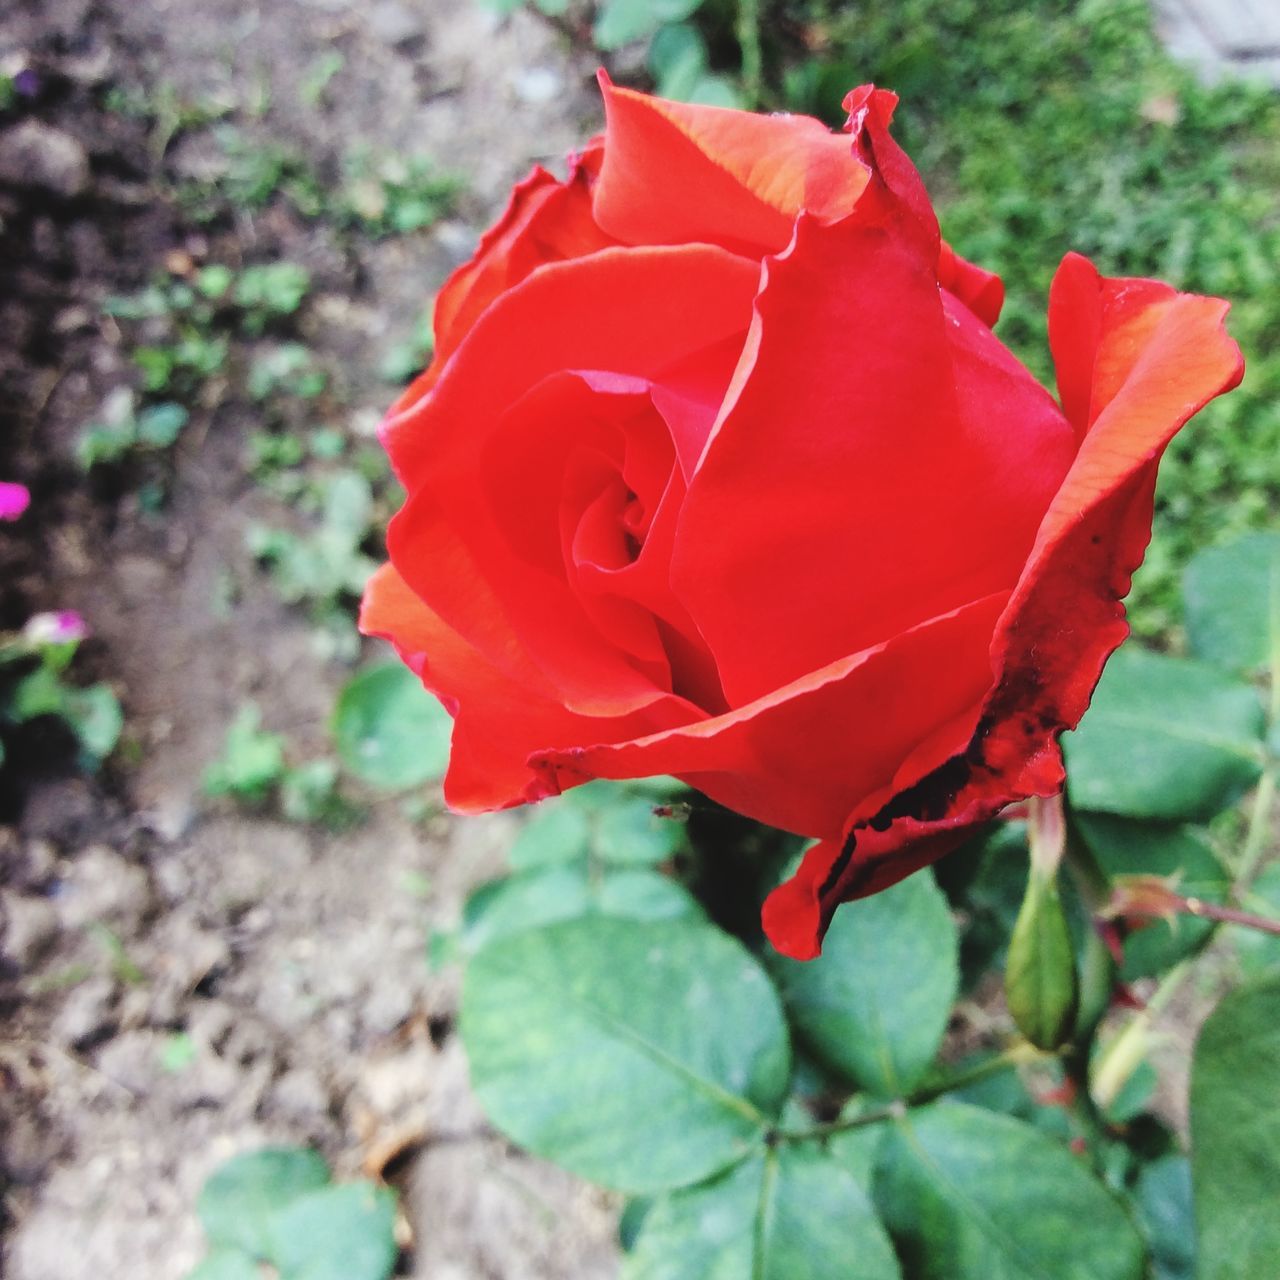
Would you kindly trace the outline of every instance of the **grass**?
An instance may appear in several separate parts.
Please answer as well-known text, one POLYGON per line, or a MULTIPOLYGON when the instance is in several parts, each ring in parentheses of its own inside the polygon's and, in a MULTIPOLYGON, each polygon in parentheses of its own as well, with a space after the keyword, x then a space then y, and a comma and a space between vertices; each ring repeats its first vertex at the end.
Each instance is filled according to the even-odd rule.
POLYGON ((1107 274, 1155 276, 1186 290, 1223 296, 1234 304, 1229 328, 1245 351, 1248 371, 1243 387, 1211 407, 1175 440, 1161 471, 1154 540, 1130 601, 1136 632, 1168 639, 1178 624, 1180 570, 1196 549, 1274 521, 1280 496, 1280 96, 1240 82, 1205 89, 1162 53, 1145 0, 918 0, 846 6, 811 0, 784 5, 765 29, 790 31, 791 48, 774 45, 770 67, 777 104, 839 120, 839 98, 853 85, 873 79, 902 95, 896 133, 922 170, 937 204, 944 232, 960 251, 1004 275, 1009 295, 998 333, 1042 377, 1049 381, 1045 312, 1049 281, 1065 251, 1083 251, 1107 274))

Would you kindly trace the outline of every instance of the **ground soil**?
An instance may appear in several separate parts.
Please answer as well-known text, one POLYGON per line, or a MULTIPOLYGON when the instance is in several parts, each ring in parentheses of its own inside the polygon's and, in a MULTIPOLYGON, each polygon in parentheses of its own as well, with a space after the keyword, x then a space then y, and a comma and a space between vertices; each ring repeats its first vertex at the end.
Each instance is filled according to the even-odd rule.
POLYGON ((27 116, 59 134, 36 136, 36 167, 0 184, 4 406, 14 414, 0 450, 4 478, 28 482, 35 498, 29 518, 1 536, 0 626, 16 627, 34 609, 77 608, 94 632, 85 654, 91 674, 112 681, 127 712, 125 747, 106 774, 87 779, 68 767, 65 741, 33 733, 16 783, 0 795, 8 825, 1 827, 0 1116, 5 1188, 3 1274, 23 1280, 178 1280, 203 1252, 193 1202, 207 1172, 230 1154, 268 1142, 317 1144, 342 1174, 385 1173, 403 1191, 404 1274, 440 1280, 582 1280, 615 1273, 614 1203, 514 1153, 487 1130, 470 1097, 454 1024, 457 978, 429 970, 424 947, 431 930, 451 922, 467 889, 499 868, 512 821, 410 820, 398 800, 368 799, 368 820, 339 836, 206 801, 199 784, 237 706, 250 697, 304 755, 324 749, 328 715, 345 670, 317 656, 306 617, 282 604, 244 550, 243 528, 278 505, 246 476, 242 456, 254 415, 217 396, 179 446, 163 511, 150 515, 130 492, 91 486, 72 460, 74 441, 111 391, 131 378, 119 333, 100 313, 104 297, 136 290, 177 255, 209 250, 161 191, 163 172, 200 163, 198 139, 157 149, 154 126, 102 108, 111 87, 234 104, 247 129, 299 146, 322 173, 355 141, 430 159, 467 180, 457 214, 429 232, 354 245, 277 207, 224 228, 218 251, 303 261, 316 281, 305 338, 338 375, 327 409, 352 431, 370 431, 390 394, 373 372, 392 339, 404 333, 531 160, 565 153, 596 123, 590 61, 526 13, 498 23, 467 0, 13 0, 0 15, 0 70, 36 69, 39 97, 27 116), (299 90, 320 56, 335 48, 344 60, 320 106, 299 90), (186 1036, 188 1062, 165 1062, 174 1035, 186 1036))

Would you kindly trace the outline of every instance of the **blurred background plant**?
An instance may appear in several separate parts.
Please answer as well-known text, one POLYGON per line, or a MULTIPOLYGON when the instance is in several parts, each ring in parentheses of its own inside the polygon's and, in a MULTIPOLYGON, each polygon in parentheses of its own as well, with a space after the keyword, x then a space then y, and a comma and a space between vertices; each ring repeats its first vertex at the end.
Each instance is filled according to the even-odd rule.
MULTIPOLYGON (((123 714, 116 694, 106 681, 84 687, 73 680, 69 668, 89 630, 78 613, 68 611, 34 613, 17 633, 0 635, 0 769, 16 740, 25 737, 51 719, 70 731, 76 747, 78 764, 89 771, 95 770, 115 748, 123 727, 123 714)), ((30 505, 30 494, 22 484, 0 483, 0 521, 12 522, 21 518, 30 505)))

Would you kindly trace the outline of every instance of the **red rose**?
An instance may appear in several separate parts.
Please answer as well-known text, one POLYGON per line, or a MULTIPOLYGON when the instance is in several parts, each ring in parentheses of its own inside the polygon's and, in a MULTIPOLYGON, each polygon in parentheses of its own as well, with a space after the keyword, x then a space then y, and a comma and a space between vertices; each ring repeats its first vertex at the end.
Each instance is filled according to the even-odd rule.
POLYGON ((992 334, 1003 286, 945 246, 919 175, 888 133, 895 95, 867 87, 849 95, 847 133, 834 135, 815 120, 668 103, 604 84, 608 131, 573 159, 564 183, 537 168, 437 301, 435 360, 386 418, 383 437, 408 498, 389 528, 390 561, 368 586, 362 627, 388 639, 457 717, 445 796, 454 809, 476 812, 536 800, 588 779, 673 774, 726 805, 776 827, 822 839, 764 910, 772 942, 791 956, 813 956, 836 904, 883 888, 946 852, 1007 803, 1061 787, 1058 734, 1078 723, 1106 659, 1127 633, 1122 600, 1149 536, 1156 463, 1169 438, 1206 402, 1241 379, 1241 354, 1222 328, 1226 304, 1145 280, 1107 279, 1074 254, 1058 269, 1048 310, 1061 407, 992 334))

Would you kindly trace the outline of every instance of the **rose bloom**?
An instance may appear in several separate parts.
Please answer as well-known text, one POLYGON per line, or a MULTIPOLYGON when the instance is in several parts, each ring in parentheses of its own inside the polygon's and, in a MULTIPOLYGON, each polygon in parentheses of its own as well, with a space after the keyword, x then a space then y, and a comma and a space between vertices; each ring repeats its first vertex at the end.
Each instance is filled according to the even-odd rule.
POLYGON ((867 86, 849 94, 843 135, 811 120, 665 102, 604 83, 607 131, 572 159, 564 182, 536 168, 436 301, 434 362, 390 410, 382 436, 408 497, 388 530, 389 558, 364 597, 363 629, 387 639, 456 717, 445 799, 467 813, 532 802, 590 779, 670 774, 744 815, 820 841, 765 905, 765 930, 781 952, 812 957, 838 903, 882 889, 950 850, 1008 803, 1058 791, 1064 778, 1057 737, 1080 720, 1106 659, 1128 633, 1121 602, 1149 538, 1157 460, 1171 437, 1208 400, 1241 380, 1242 356, 1221 327, 1227 305, 1148 280, 1107 279, 1076 254, 1062 261, 1048 301, 1057 401, 993 335, 1003 285, 946 246, 919 175, 888 132, 896 96, 867 86))

